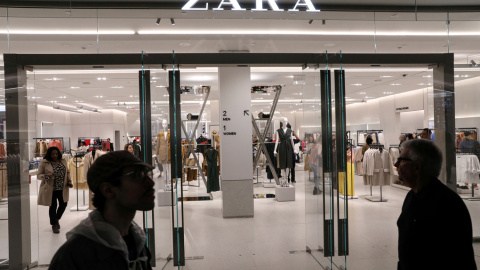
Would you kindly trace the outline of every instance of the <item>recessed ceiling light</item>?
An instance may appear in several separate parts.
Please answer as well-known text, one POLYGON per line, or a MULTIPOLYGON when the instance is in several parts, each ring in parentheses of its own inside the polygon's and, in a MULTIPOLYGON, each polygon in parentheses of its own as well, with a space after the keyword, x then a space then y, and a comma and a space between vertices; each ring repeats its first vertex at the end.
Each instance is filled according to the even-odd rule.
POLYGON ((393 94, 395 92, 384 92, 382 93, 388 95, 389 94, 393 94))
POLYGON ((322 45, 325 47, 331 47, 336 45, 333 43, 326 43, 322 45))
POLYGON ((429 75, 425 75, 421 77, 425 78, 431 78, 433 76, 429 75))
POLYGON ((69 88, 74 89, 81 88, 79 87, 75 87, 73 86, 69 88))
POLYGON ((181 46, 186 47, 191 46, 191 43, 183 42, 178 44, 181 46))
POLYGON ((393 83, 389 85, 393 86, 397 86, 402 85, 397 83, 393 83))
POLYGON ((350 85, 357 86, 361 86, 363 84, 359 83, 354 83, 356 84, 352 84, 350 85))
POLYGON ((112 88, 123 88, 123 86, 111 86, 113 87, 109 87, 112 88))
POLYGON ((466 78, 470 76, 468 75, 461 75, 460 77, 466 78))
POLYGON ((356 94, 362 94, 362 95, 367 93, 365 92, 360 92, 356 94))
POLYGON ((389 78, 394 76, 384 75, 379 77, 384 78, 389 78))

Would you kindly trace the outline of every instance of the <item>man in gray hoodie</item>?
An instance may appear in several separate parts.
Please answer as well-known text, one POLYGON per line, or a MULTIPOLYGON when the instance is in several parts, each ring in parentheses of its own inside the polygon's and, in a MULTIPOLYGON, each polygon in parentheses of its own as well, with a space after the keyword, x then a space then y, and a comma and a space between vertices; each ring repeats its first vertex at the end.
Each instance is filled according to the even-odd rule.
POLYGON ((97 209, 93 210, 86 219, 73 229, 67 233, 67 242, 57 251, 52 260, 49 269, 89 269, 142 270, 151 269, 150 262, 151 256, 146 245, 146 237, 142 229, 133 220, 137 210, 144 211, 152 210, 154 206, 154 183, 152 179, 152 167, 126 151, 115 151, 104 155, 98 158, 88 171, 87 178, 89 187, 94 194, 93 204, 97 209))

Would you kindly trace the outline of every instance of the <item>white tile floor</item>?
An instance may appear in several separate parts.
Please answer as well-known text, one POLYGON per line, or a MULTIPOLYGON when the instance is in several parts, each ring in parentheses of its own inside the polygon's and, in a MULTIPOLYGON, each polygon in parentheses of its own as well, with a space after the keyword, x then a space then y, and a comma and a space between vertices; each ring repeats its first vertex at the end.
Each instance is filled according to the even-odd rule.
MULTIPOLYGON (((303 166, 297 166, 296 200, 291 202, 278 202, 274 199, 255 199, 255 216, 251 218, 235 218, 223 219, 222 214, 222 192, 213 193, 214 201, 189 201, 184 203, 185 231, 185 248, 187 257, 204 256, 202 260, 187 260, 184 269, 240 269, 244 270, 265 269, 323 269, 347 264, 347 269, 358 270, 396 269, 397 253, 397 232, 396 223, 406 191, 391 187, 383 187, 383 195, 389 202, 375 203, 363 198, 370 193, 369 188, 364 186, 361 177, 355 176, 355 194, 360 198, 348 201, 350 254, 345 264, 345 257, 336 257, 333 265, 316 250, 311 255, 303 251, 308 244, 312 248, 324 241, 318 237, 321 228, 317 223, 319 219, 312 213, 322 196, 312 196, 313 184, 302 170, 303 166), (289 251, 302 251, 291 255, 289 251)), ((32 181, 32 247, 33 259, 38 261, 40 265, 48 264, 55 251, 65 240, 65 232, 74 226, 87 215, 87 211, 67 211, 61 221, 62 229, 59 235, 52 234, 48 221, 48 207, 36 207, 36 181, 32 181)), ((171 207, 156 207, 154 211, 155 215, 155 238, 157 265, 154 269, 177 269, 171 261, 167 263, 163 259, 172 253, 171 207)), ((6 206, 0 206, 0 258, 8 256, 7 233, 6 221, 1 221, 6 215, 6 206)), ((480 202, 466 202, 472 217, 475 235, 480 236, 480 202)), ((255 184, 254 194, 274 193, 274 188, 263 188, 261 184, 255 184)), ((188 196, 206 195, 202 184, 201 188, 189 187, 188 196)), ((477 265, 480 269, 480 244, 475 244, 477 265)), ((74 192, 67 209, 77 204, 74 192)), ((157 187, 162 186, 163 180, 158 179, 157 187)), ((141 222, 140 212, 135 219, 141 222)), ((374 194, 378 194, 380 189, 374 188, 374 194)), ((259 181, 269 181, 261 177, 259 181)))

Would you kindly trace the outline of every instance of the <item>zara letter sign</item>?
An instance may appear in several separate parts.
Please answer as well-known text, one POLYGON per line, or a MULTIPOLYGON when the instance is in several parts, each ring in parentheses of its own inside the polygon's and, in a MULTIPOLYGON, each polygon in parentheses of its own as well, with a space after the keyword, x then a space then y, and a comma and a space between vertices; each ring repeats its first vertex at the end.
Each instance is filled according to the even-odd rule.
MULTIPOLYGON (((221 0, 217 8, 211 9, 215 11, 220 11, 224 10, 223 6, 226 5, 231 6, 233 11, 244 11, 247 9, 242 8, 238 2, 238 0, 221 0)), ((311 0, 297 0, 297 1, 293 8, 287 11, 294 12, 300 11, 297 6, 302 6, 306 8, 306 11, 311 12, 320 12, 320 10, 315 8, 311 0)), ((186 11, 193 10, 208 10, 208 1, 204 7, 192 7, 200 0, 188 0, 188 2, 181 8, 186 11)), ((284 9, 280 9, 277 4, 275 0, 267 0, 268 4, 273 11, 284 11, 284 9)), ((256 0, 256 8, 251 11, 265 11, 269 10, 263 7, 263 2, 266 0, 256 0)))

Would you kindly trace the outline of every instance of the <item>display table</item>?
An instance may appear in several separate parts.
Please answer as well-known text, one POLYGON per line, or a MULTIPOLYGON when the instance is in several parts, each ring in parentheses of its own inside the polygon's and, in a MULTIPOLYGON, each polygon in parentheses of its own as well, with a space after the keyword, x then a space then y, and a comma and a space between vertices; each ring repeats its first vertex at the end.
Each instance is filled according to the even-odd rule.
MULTIPOLYGON (((158 206, 170 206, 172 205, 171 200, 171 191, 165 191, 162 189, 157 192, 157 200, 158 206)), ((175 202, 174 200, 174 204, 175 206, 175 202)))
POLYGON ((287 187, 281 187, 280 185, 276 185, 275 188, 275 196, 277 200, 277 201, 281 202, 286 201, 295 201, 295 187, 291 185, 290 185, 287 187))

